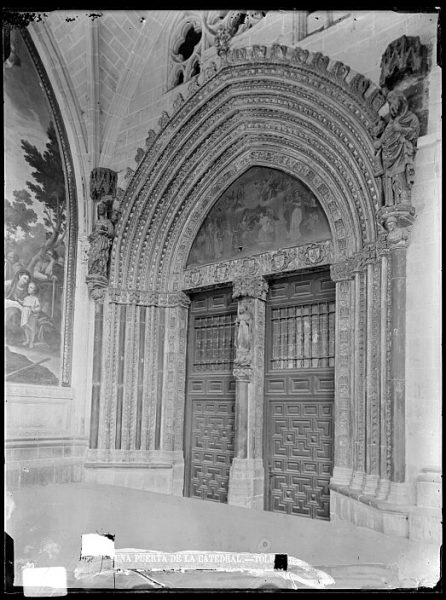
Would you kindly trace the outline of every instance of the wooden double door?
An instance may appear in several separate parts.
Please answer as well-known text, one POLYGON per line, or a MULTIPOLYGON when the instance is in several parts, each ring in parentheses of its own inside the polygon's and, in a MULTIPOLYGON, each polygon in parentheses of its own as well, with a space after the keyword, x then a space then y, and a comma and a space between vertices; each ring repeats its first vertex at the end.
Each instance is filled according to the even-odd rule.
MULTIPOLYGON (((265 508, 273 511, 324 519, 329 519, 329 482, 333 466, 334 345, 335 289, 327 271, 319 271, 270 281, 267 303, 267 321, 265 341, 264 453, 265 471, 265 508)), ((230 466, 234 455, 235 427, 235 381, 233 376, 234 344, 237 303, 232 300, 232 287, 191 295, 188 343, 188 360, 185 432, 185 495, 220 502, 227 502, 230 466)))

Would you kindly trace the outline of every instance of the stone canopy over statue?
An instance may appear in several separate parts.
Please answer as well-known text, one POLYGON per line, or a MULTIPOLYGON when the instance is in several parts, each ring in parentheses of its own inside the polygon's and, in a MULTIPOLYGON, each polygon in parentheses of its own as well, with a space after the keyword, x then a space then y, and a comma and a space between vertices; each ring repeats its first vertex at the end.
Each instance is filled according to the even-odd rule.
POLYGON ((407 100, 402 92, 393 91, 388 94, 387 98, 389 105, 389 119, 387 123, 381 119, 375 130, 375 176, 380 179, 381 187, 381 199, 380 206, 393 206, 401 204, 411 205, 411 188, 414 182, 414 160, 416 152, 416 145, 420 130, 419 120, 415 114, 409 110, 407 100))

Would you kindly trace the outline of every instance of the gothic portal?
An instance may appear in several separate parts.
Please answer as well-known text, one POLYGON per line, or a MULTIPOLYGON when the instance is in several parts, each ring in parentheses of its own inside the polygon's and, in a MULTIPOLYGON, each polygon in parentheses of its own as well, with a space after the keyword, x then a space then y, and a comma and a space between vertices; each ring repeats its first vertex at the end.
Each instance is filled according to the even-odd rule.
MULTIPOLYGON (((406 536, 404 472, 404 410, 405 260, 408 230, 415 216, 410 203, 410 172, 389 157, 389 133, 377 112, 385 103, 383 92, 365 77, 317 52, 276 45, 233 49, 205 66, 203 84, 191 83, 188 98, 178 98, 172 115, 163 114, 159 132, 148 137, 147 149, 125 192, 112 248, 109 287, 97 287, 97 350, 95 357, 88 470, 95 481, 105 480, 111 466, 121 483, 176 494, 324 519, 335 513, 345 500, 374 507, 380 519, 406 536)), ((401 117, 408 109, 397 97, 392 110, 401 117)), ((410 128, 416 122, 405 116, 410 128)))

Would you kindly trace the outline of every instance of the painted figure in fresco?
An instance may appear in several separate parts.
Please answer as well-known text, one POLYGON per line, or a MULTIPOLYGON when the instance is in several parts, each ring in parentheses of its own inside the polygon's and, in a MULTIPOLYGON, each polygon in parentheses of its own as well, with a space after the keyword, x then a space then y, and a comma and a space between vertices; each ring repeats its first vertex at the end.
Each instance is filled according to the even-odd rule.
POLYGON ((275 230, 274 220, 270 211, 266 211, 259 219, 259 223, 260 227, 258 233, 258 241, 261 245, 270 243, 274 240, 275 230))
POLYGON ((6 303, 6 306, 11 306, 10 302, 22 302, 25 296, 27 295, 29 282, 31 281, 31 275, 29 271, 25 269, 21 269, 16 273, 11 281, 6 282, 5 289, 5 296, 9 303, 6 303))
POLYGON ((28 267, 32 274, 34 279, 41 281, 57 281, 57 276, 55 273, 55 267, 58 263, 58 254, 56 250, 52 248, 47 249, 43 248, 30 263, 28 267))
POLYGON ((289 226, 290 235, 294 240, 298 240, 301 236, 300 227, 303 218, 303 214, 300 201, 301 200, 297 199, 294 207, 291 213, 290 221, 289 226))
POLYGON ((28 270, 22 269, 17 272, 11 281, 5 282, 5 333, 7 338, 11 337, 16 341, 22 339, 21 330, 21 318, 23 302, 28 293, 28 287, 31 280, 31 275, 28 270))
POLYGON ((248 306, 242 301, 239 306, 237 321, 236 353, 235 362, 239 365, 248 365, 251 361, 251 325, 252 321, 250 312, 248 306))
POLYGON ((40 293, 41 311, 49 316, 48 317, 54 320, 52 327, 56 327, 55 323, 61 318, 61 294, 63 279, 63 268, 59 263, 59 256, 57 251, 53 248, 48 248, 43 246, 35 257, 29 263, 28 268, 31 272, 34 280, 40 284, 40 293))
POLYGON ((103 277, 107 277, 109 254, 112 241, 114 234, 114 228, 112 222, 106 217, 106 206, 100 201, 97 208, 98 218, 95 224, 93 232, 89 235, 90 247, 88 265, 88 275, 98 275, 103 277))
POLYGON ((41 306, 40 301, 37 295, 38 291, 38 287, 35 282, 31 281, 28 286, 28 295, 23 299, 21 317, 21 326, 25 334, 25 340, 23 345, 33 348, 38 326, 38 316, 41 310, 41 306))
POLYGON ((7 281, 11 281, 16 273, 20 270, 22 270, 25 268, 16 252, 11 250, 7 252, 4 263, 4 278, 5 282, 7 281))
MULTIPOLYGON (((416 151, 416 145, 420 130, 420 126, 417 116, 408 109, 408 102, 403 92, 393 91, 387 95, 390 112, 390 119, 380 135, 375 142, 375 176, 380 177, 384 204, 388 206, 403 203, 410 203, 410 191, 414 181, 414 159, 416 151)), ((379 129, 375 129, 375 135, 379 135, 379 129)))
POLYGON ((13 280, 5 285, 5 335, 7 343, 16 344, 23 343, 23 337, 31 349, 36 339, 50 347, 57 347, 60 339, 59 330, 54 320, 43 310, 45 306, 40 297, 37 299, 38 288, 36 283, 32 281, 31 273, 24 269, 17 272, 13 280), (28 324, 28 332, 23 326, 28 324))

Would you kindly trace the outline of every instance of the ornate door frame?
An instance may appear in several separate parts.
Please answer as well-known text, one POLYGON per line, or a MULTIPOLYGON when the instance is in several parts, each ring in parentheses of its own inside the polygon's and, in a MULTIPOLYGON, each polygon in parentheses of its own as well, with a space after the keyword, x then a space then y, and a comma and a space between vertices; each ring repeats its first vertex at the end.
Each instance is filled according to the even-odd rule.
MULTIPOLYGON (((203 65, 202 79, 190 82, 186 101, 180 93, 173 103, 173 114, 162 113, 159 133, 149 132, 137 173, 130 172, 111 257, 110 285, 104 307, 104 362, 97 448, 90 453, 91 460, 129 464, 143 460, 169 464, 173 470, 171 491, 181 494, 187 313, 188 299, 184 291, 233 282, 236 297, 248 298, 261 324, 264 290, 261 283, 263 274, 300 269, 313 254, 302 247, 190 270, 185 269, 188 253, 206 214, 224 190, 252 165, 279 169, 300 179, 315 194, 326 213, 332 234, 330 247, 320 248, 336 286, 335 441, 335 464, 331 487, 351 497, 367 496, 379 509, 385 500, 404 503, 404 334, 406 229, 413 221, 413 209, 407 204, 380 209, 382 191, 377 178, 373 135, 385 97, 380 89, 344 64, 307 50, 276 45, 236 49, 203 65), (382 227, 391 217, 394 227, 382 227), (122 375, 120 383, 116 381, 116 372, 122 375)), ((236 503, 260 506, 255 492, 233 496, 236 503)), ((259 326, 254 343, 260 349, 263 331, 259 326)), ((248 399, 251 393, 243 382, 240 394, 248 399)), ((251 475, 260 466, 255 462, 249 468, 251 475)))

